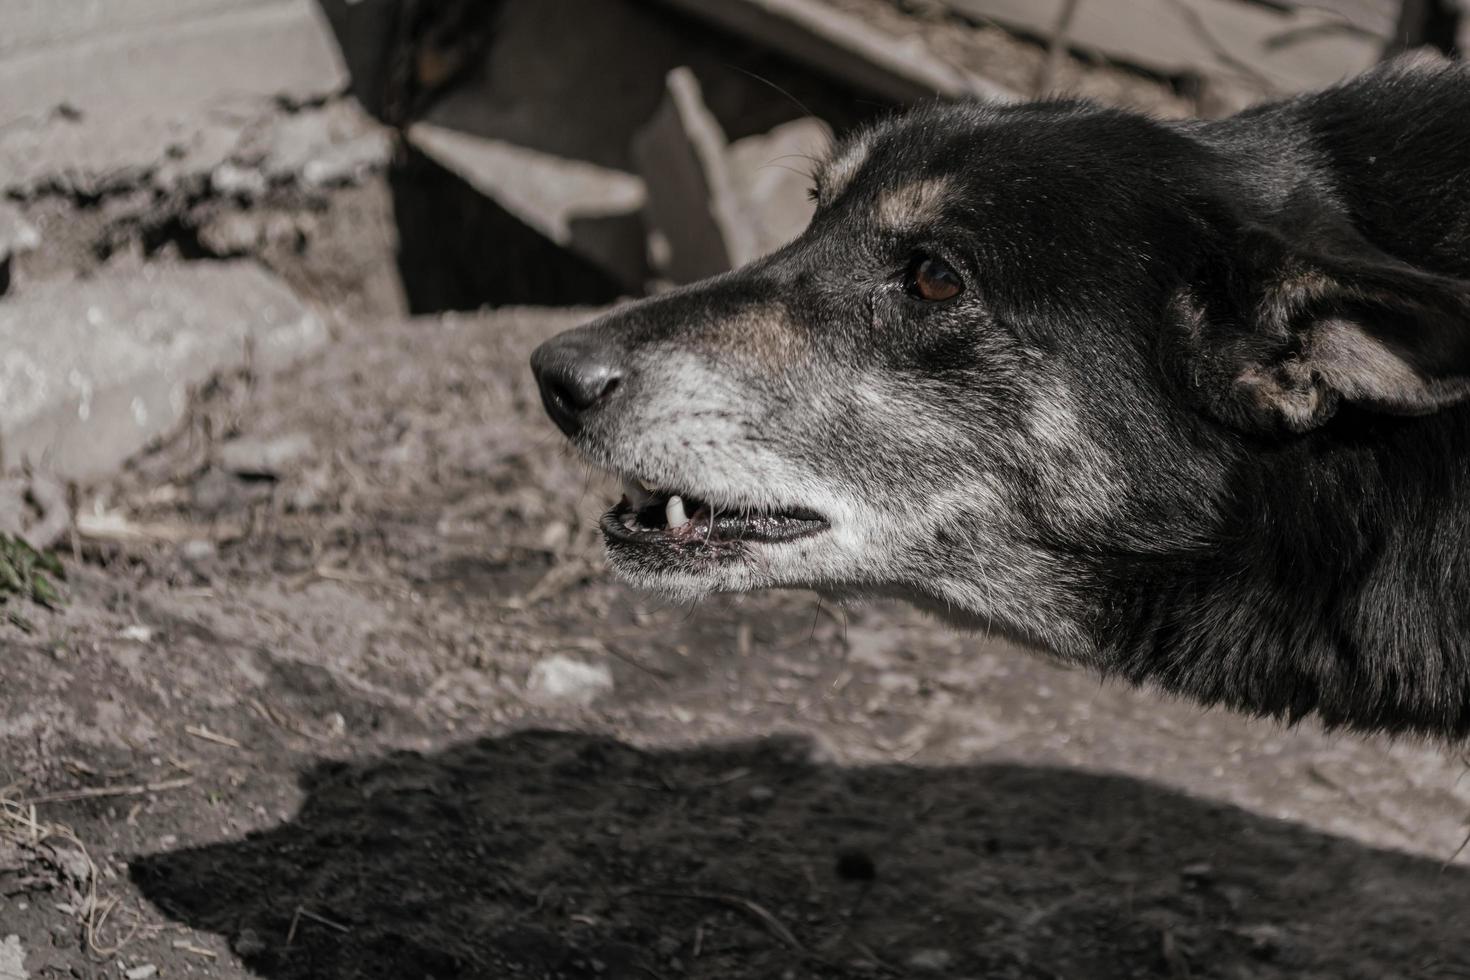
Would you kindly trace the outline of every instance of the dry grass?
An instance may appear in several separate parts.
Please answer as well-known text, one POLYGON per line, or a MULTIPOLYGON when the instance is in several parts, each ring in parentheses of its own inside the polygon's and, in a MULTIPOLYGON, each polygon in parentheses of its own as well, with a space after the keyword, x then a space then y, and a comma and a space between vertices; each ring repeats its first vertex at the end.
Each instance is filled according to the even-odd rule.
POLYGON ((60 884, 70 893, 71 901, 57 906, 76 917, 88 949, 97 956, 108 957, 115 955, 131 941, 137 930, 137 925, 112 943, 102 942, 104 931, 120 900, 114 895, 103 895, 99 890, 99 870, 86 845, 69 826, 41 818, 39 811, 40 802, 23 799, 16 795, 17 785, 0 788, 0 845, 9 845, 20 854, 23 880, 49 878, 60 884))

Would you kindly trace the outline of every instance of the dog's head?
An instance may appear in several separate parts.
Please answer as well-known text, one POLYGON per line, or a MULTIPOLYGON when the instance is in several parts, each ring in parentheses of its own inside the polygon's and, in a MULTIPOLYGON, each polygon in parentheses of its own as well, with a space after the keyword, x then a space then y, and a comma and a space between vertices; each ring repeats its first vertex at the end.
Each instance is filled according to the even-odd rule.
POLYGON ((1387 261, 1333 223, 1310 186, 1241 164, 1190 129, 1073 102, 1014 107, 932 106, 877 125, 839 146, 817 176, 811 227, 784 249, 737 271, 631 305, 544 344, 532 358, 548 411, 584 455, 625 477, 626 498, 603 519, 611 565, 630 582, 680 596, 787 585, 841 594, 894 594, 1067 651, 1090 648, 1081 609, 1098 605, 1090 569, 1105 556, 1173 554, 1211 541, 1234 464, 1264 438, 1314 429, 1350 400, 1393 411, 1429 411, 1462 395, 1467 343, 1439 330, 1428 343, 1404 326, 1468 309, 1452 283, 1387 261), (1313 240, 1342 245, 1327 256, 1298 248, 1277 217, 1297 208, 1334 227, 1313 240))

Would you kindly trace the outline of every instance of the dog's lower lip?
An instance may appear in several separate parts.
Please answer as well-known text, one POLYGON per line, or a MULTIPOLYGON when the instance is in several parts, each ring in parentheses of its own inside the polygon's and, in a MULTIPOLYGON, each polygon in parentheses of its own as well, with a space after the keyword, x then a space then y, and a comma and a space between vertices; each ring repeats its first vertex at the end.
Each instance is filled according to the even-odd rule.
POLYGON ((669 527, 666 521, 659 523, 667 498, 650 497, 639 502, 644 504, 641 510, 625 497, 603 516, 601 527, 608 541, 651 548, 677 549, 709 549, 730 554, 746 545, 780 543, 806 537, 829 529, 829 523, 819 515, 804 509, 792 509, 775 511, 722 513, 691 497, 685 505, 689 510, 687 520, 678 527, 669 527))

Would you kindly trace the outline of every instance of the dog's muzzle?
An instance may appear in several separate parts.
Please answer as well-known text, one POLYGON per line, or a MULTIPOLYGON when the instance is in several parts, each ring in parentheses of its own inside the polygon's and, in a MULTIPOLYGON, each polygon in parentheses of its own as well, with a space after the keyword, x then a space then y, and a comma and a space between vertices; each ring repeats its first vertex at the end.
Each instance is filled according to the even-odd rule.
MULTIPOLYGON (((621 478, 623 495, 601 519, 601 527, 613 565, 634 576, 674 570, 688 577, 708 574, 717 567, 740 565, 754 559, 758 550, 793 545, 832 529, 827 517, 799 501, 777 497, 768 484, 749 471, 707 470, 699 456, 718 444, 677 437, 682 421, 677 410, 660 413, 655 432, 641 421, 638 400, 658 395, 645 389, 651 378, 636 369, 637 352, 629 352, 604 321, 572 330, 546 341, 532 353, 531 364, 547 414, 585 456, 621 478)), ((738 450, 739 437, 726 435, 738 450)))

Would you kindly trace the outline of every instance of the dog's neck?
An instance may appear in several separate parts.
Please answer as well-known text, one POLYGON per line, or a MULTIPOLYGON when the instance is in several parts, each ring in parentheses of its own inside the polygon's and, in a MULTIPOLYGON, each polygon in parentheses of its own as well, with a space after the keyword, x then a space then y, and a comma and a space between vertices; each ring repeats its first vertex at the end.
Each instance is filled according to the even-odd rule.
POLYGON ((1101 592, 1112 601, 1097 613, 1093 629, 1105 669, 1204 701, 1293 720, 1314 712, 1331 726, 1463 735, 1470 729, 1470 410, 1383 424, 1375 440, 1302 442, 1239 475, 1234 511, 1224 517, 1214 546, 1207 552, 1104 570, 1101 592))

